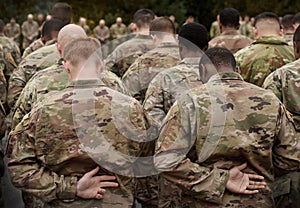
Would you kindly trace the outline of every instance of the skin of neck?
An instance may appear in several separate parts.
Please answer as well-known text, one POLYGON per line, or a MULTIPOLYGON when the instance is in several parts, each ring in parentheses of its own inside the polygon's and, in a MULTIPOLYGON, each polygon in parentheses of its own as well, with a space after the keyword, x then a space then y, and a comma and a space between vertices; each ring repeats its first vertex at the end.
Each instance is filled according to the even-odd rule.
POLYGON ((154 44, 157 46, 158 45, 162 43, 171 42, 171 43, 175 43, 177 42, 175 38, 175 35, 173 34, 165 34, 163 37, 159 38, 155 35, 155 37, 153 37, 154 44))
POLYGON ((79 63, 77 66, 70 70, 69 77, 70 81, 83 80, 93 80, 97 79, 102 68, 102 66, 98 66, 93 62, 87 62, 85 63, 79 63))
POLYGON ((225 25, 220 24, 220 28, 221 32, 230 31, 234 30, 238 30, 239 29, 239 25, 238 27, 227 26, 223 26, 225 25))
POLYGON ((149 35, 150 28, 148 27, 137 28, 139 27, 135 28, 137 29, 136 33, 143 35, 149 35))

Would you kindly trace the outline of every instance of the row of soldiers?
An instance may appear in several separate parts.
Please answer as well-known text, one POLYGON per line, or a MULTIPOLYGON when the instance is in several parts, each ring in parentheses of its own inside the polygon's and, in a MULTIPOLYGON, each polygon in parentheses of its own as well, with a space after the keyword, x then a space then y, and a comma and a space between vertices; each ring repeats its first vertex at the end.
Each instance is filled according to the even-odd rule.
POLYGON ((199 23, 187 23, 181 28, 177 38, 174 24, 168 17, 157 17, 150 9, 139 9, 132 18, 137 32, 119 45, 103 61, 103 50, 99 41, 88 37, 82 27, 72 24, 72 9, 67 3, 56 3, 51 14, 53 19, 45 23, 41 33, 46 42, 44 46, 26 56, 20 63, 14 60, 11 52, 2 47, 2 70, 1 83, 2 118, 10 110, 11 123, 7 123, 9 132, 8 145, 4 152, 8 160, 7 167, 14 185, 22 190, 25 207, 217 207, 274 207, 298 207, 299 193, 300 145, 298 133, 299 125, 297 60, 299 56, 300 28, 293 35, 294 50, 281 35, 279 18, 275 13, 266 12, 256 16, 254 23, 254 41, 237 33, 240 15, 236 9, 226 8, 219 13, 221 35, 209 41, 206 28, 199 23), (272 91, 264 90, 262 86, 272 91))

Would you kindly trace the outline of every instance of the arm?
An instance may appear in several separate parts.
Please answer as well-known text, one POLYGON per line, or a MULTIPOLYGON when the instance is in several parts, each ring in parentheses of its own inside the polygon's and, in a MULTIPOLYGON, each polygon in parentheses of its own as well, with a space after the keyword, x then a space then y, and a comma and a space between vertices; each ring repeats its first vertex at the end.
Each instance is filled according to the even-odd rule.
POLYGON ((125 86, 128 90, 131 95, 141 103, 142 101, 141 95, 140 91, 143 90, 140 86, 140 77, 139 70, 143 70, 139 68, 139 64, 138 60, 140 59, 137 59, 129 68, 125 74, 123 75, 122 80, 125 86))
POLYGON ((278 99, 282 101, 282 86, 283 78, 281 70, 277 70, 268 75, 263 84, 263 88, 270 90, 278 97, 278 99))

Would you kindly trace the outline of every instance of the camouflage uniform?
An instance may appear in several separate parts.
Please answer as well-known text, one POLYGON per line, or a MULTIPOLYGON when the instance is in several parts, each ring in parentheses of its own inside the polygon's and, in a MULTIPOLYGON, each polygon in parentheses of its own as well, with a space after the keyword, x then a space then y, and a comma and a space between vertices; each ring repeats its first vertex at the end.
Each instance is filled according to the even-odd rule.
MULTIPOLYGON (((119 114, 112 113, 124 109, 129 113, 128 122, 132 124, 141 132, 137 137, 143 139, 147 136, 145 134, 148 123, 144 116, 142 107, 136 100, 108 88, 99 80, 79 80, 70 83, 69 87, 59 92, 53 93, 41 103, 35 106, 32 110, 12 132, 9 137, 9 144, 7 152, 9 172, 15 186, 42 199, 45 203, 45 207, 100 208, 104 207, 121 208, 133 206, 132 187, 132 178, 115 174, 115 170, 120 170, 126 174, 131 168, 127 162, 117 161, 112 152, 116 151, 128 156, 138 157, 143 147, 142 143, 126 138, 122 126, 116 126, 115 116, 119 114), (105 166, 100 165, 100 175, 107 174, 116 176, 119 186, 115 188, 107 188, 103 200, 86 200, 76 197, 76 187, 78 179, 86 172, 98 166, 90 155, 105 166), (109 149, 103 150, 103 145, 110 145, 109 149), (121 102, 119 103, 112 104, 115 99, 121 102), (91 97, 85 97, 86 94, 91 94, 91 97), (90 109, 92 103, 95 109, 90 109), (80 125, 75 124, 80 121, 80 125)), ((131 129, 125 127, 129 134, 131 129)), ((128 124, 127 120, 124 125, 128 124)))
POLYGON ((17 23, 16 23, 13 25, 9 23, 7 25, 6 23, 5 35, 13 40, 14 40, 17 45, 18 47, 19 45, 19 41, 21 40, 19 40, 21 33, 20 25, 17 23))
POLYGON ((114 39, 105 43, 106 44, 102 45, 101 50, 102 48, 102 53, 103 59, 106 59, 110 53, 112 53, 116 47, 124 42, 129 40, 136 36, 134 33, 131 33, 129 34, 116 39, 114 39))
POLYGON ((32 22, 26 21, 22 23, 21 29, 23 37, 23 41, 22 45, 23 49, 26 49, 36 38, 39 34, 39 26, 37 22, 33 20, 32 22), (30 41, 29 37, 33 37, 32 38, 30 41))
POLYGON ((284 34, 283 36, 284 38, 288 44, 288 45, 293 46, 293 38, 294 34, 292 33, 287 33, 289 34, 284 34))
POLYGON ((110 36, 110 32, 108 27, 107 26, 101 27, 99 25, 95 27, 93 31, 95 36, 95 38, 96 38, 102 43, 100 44, 105 44, 107 40, 107 38, 108 40, 110 36), (104 41, 103 41, 100 39, 104 39, 104 41))
POLYGON ((8 55, 8 54, 4 52, 2 45, 0 45, 0 142, 3 137, 6 130, 5 115, 6 117, 6 109, 7 91, 7 82, 4 75, 3 70, 4 72, 7 66, 7 61, 5 56, 8 55))
POLYGON ((22 58, 23 59, 30 54, 35 51, 39 49, 40 48, 41 48, 45 45, 42 41, 40 37, 39 39, 38 39, 34 41, 25 49, 23 53, 22 58))
POLYGON ((158 170, 163 171, 162 176, 182 187, 187 197, 194 201, 188 207, 211 207, 253 207, 268 208, 273 207, 272 186, 274 179, 274 167, 277 174, 286 171, 299 170, 300 164, 299 158, 300 150, 299 143, 292 120, 283 106, 273 93, 243 81, 239 74, 232 72, 212 76, 207 84, 194 88, 180 98, 172 107, 166 117, 165 122, 156 146, 155 163, 158 170), (241 165, 245 161, 248 165, 244 172, 262 175, 267 184, 265 189, 260 190, 260 192, 252 195, 234 194, 225 189, 228 178, 228 170, 234 166, 241 165))
POLYGON ((239 51, 235 55, 238 69, 245 81, 249 82, 258 86, 262 86, 265 79, 269 74, 278 68, 286 64, 295 60, 292 47, 290 47, 282 37, 278 36, 271 35, 269 36, 264 36, 256 40, 249 46, 239 51))
POLYGON ((138 57, 150 50, 154 48, 153 40, 152 39, 149 35, 145 35, 137 34, 135 37, 123 43, 116 48, 107 58, 105 62, 106 62, 107 69, 113 72, 120 77, 122 77, 128 69, 138 57))
POLYGON ((221 47, 226 48, 232 52, 233 53, 245 47, 250 45, 253 41, 249 38, 240 34, 235 30, 228 30, 230 31, 225 31, 221 33, 222 34, 218 36, 209 41, 209 48, 216 47, 221 47))
POLYGON ((156 122, 161 123, 161 122, 177 98, 184 92, 188 90, 203 84, 199 77, 199 67, 200 57, 196 58, 186 58, 181 61, 179 65, 172 67, 174 68, 167 69, 159 73, 151 82, 146 93, 145 99, 143 105, 146 112, 154 118, 156 122))
POLYGON ((9 107, 13 109, 14 105, 18 98, 21 92, 29 80, 36 72, 51 66, 55 64, 60 58, 60 56, 59 52, 58 52, 55 44, 51 44, 53 45, 46 46, 41 48, 27 56, 19 65, 12 75, 10 81, 9 79, 8 98, 8 103, 9 107))
POLYGON ((116 24, 113 24, 110 28, 110 34, 114 39, 119 38, 127 34, 127 28, 125 24, 121 23, 120 25, 116 24))
MULTIPOLYGON (((300 58, 298 60, 283 66, 272 73, 266 78, 264 82, 263 87, 272 91, 282 102, 286 107, 288 111, 292 113, 296 128, 297 131, 300 132, 300 104, 299 106, 300 98, 300 93, 298 84, 300 76, 300 58)), ((299 191, 300 183, 300 171, 286 174, 275 179, 274 197, 275 197, 277 207, 298 207, 300 204, 299 198, 300 190, 299 191)))
POLYGON ((0 35, 0 45, 4 46, 3 47, 4 52, 10 54, 13 60, 10 60, 11 66, 4 70, 4 74, 7 80, 8 80, 13 72, 13 71, 20 62, 20 50, 16 43, 7 37, 0 35))
POLYGON ((214 21, 211 25, 210 32, 210 38, 212 39, 220 35, 221 34, 218 21, 214 21))
MULTIPOLYGON (((66 72, 62 63, 62 58, 56 64, 48 68, 38 72, 32 77, 26 85, 21 93, 19 98, 15 105, 15 110, 13 115, 12 126, 13 129, 18 123, 20 123, 23 118, 26 114, 30 112, 35 103, 43 101, 47 97, 49 92, 56 91, 60 91, 64 89, 68 86, 68 76, 66 72)), ((104 72, 100 74, 100 78, 105 85, 110 88, 120 92, 128 95, 128 92, 123 84, 119 78, 113 73, 108 71, 104 71, 104 72)))
POLYGON ((250 23, 252 22, 243 22, 240 26, 240 34, 241 34, 248 37, 252 39, 254 39, 253 28, 252 24, 250 23))
POLYGON ((145 96, 148 86, 153 78, 160 72, 164 70, 174 66, 178 64, 180 60, 179 55, 179 49, 177 43, 166 42, 160 44, 154 49, 146 53, 138 58, 130 67, 124 75, 122 79, 130 94, 142 103, 144 100, 145 96))

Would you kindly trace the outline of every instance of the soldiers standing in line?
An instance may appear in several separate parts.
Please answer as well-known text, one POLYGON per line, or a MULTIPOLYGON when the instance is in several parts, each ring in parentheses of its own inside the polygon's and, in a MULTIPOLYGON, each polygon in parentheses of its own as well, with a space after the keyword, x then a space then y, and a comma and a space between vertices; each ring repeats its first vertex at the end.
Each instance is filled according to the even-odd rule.
MULTIPOLYGON (((47 207, 61 207, 65 206, 79 208, 88 208, 92 207, 99 208, 105 207, 118 208, 130 207, 134 206, 133 193, 133 178, 130 169, 134 161, 126 160, 124 164, 119 164, 120 160, 114 157, 113 152, 118 152, 131 157, 138 157, 143 149, 142 143, 125 137, 126 133, 116 125, 114 112, 122 109, 113 109, 113 102, 117 99, 121 103, 116 103, 121 108, 128 109, 130 121, 141 133, 136 136, 145 140, 148 123, 143 112, 142 106, 134 99, 106 87, 98 77, 104 69, 99 52, 100 43, 95 39, 85 38, 70 43, 64 49, 64 66, 70 80, 70 86, 61 91, 53 93, 45 99, 41 105, 36 105, 32 110, 11 133, 9 137, 9 145, 7 153, 9 171, 14 185, 19 188, 41 199, 47 207), (92 148, 103 149, 94 156, 92 148), (98 165, 91 157, 91 153, 95 158, 99 154, 98 165), (108 145, 110 149, 104 149, 108 145), (113 171, 122 171, 118 173, 113 171)), ((124 120, 122 124, 127 125, 128 120, 124 120)), ((131 132, 136 129, 125 129, 131 132)))
POLYGON ((209 40, 205 26, 197 23, 188 23, 183 26, 179 32, 178 36, 179 42, 179 49, 181 60, 180 64, 168 69, 164 70, 156 75, 149 85, 143 105, 144 109, 160 124, 177 98, 179 98, 182 93, 186 91, 202 84, 199 74, 199 62, 202 55, 207 48, 209 40))
POLYGON ((144 100, 145 96, 148 86, 153 78, 160 72, 164 70, 174 66, 178 64, 180 60, 178 44, 175 37, 176 33, 174 24, 169 18, 165 17, 161 17, 153 20, 150 24, 150 33, 153 39, 154 44, 155 48, 147 52, 135 60, 135 61, 129 68, 122 78, 125 85, 128 89, 132 96, 134 97, 142 103, 144 100))
POLYGON ((86 22, 86 18, 82 17, 80 17, 79 21, 79 25, 83 28, 87 35, 88 36, 90 36, 91 31, 89 26, 88 26, 86 22))
POLYGON ((240 26, 240 33, 245 36, 250 37, 248 38, 254 39, 253 31, 253 27, 250 21, 250 17, 247 15, 244 16, 244 20, 243 22, 240 26))
POLYGON ((97 38, 99 40, 102 45, 106 43, 106 42, 109 38, 110 37, 110 33, 109 28, 105 25, 105 21, 106 20, 102 19, 100 21, 99 19, 99 24, 94 28, 93 32, 95 36, 95 38, 97 38))
POLYGON ((127 29, 126 25, 122 23, 122 19, 121 17, 117 17, 116 19, 116 23, 111 26, 110 29, 110 33, 112 37, 112 38, 116 39, 120 38, 125 35, 127 34, 127 29))
POLYGON ((218 36, 213 39, 209 42, 209 48, 216 47, 223 47, 228 49, 233 53, 251 44, 252 40, 249 38, 243 35, 239 34, 237 30, 238 30, 240 26, 239 22, 240 18, 240 14, 239 13, 236 9, 232 8, 226 8, 220 12, 220 21, 219 26, 222 33, 218 36))
POLYGON ((249 46, 237 52, 235 56, 240 73, 245 80, 246 81, 261 87, 265 79, 269 74, 278 68, 295 60, 292 47, 288 45, 285 39, 280 36, 280 24, 278 16, 276 14, 269 12, 265 12, 256 16, 255 20, 254 29, 254 35, 256 40, 249 46))
POLYGON ((23 49, 25 49, 38 37, 39 31, 39 26, 37 22, 33 19, 33 15, 28 13, 27 20, 22 24, 21 29, 23 37, 23 41, 22 45, 23 49))
POLYGON ((188 208, 258 207, 263 208, 274 208, 273 194, 274 172, 281 173, 292 171, 299 171, 300 165, 299 156, 300 148, 298 138, 295 131, 292 119, 282 104, 273 93, 244 81, 236 71, 235 59, 231 52, 224 48, 210 48, 202 57, 200 63, 200 72, 201 79, 205 84, 191 90, 181 97, 177 101, 171 108, 166 118, 158 140, 154 159, 157 169, 162 171, 162 176, 181 187, 186 194, 185 196, 192 201, 188 208))
MULTIPOLYGON (((299 84, 300 76, 300 28, 298 27, 294 35, 293 41, 294 45, 294 52, 296 60, 294 62, 287 64, 276 70, 267 77, 264 82, 263 87, 272 91, 280 100, 284 104, 287 109, 292 115, 295 125, 297 132, 300 132, 300 102, 299 104, 300 96, 299 84)), ((275 180, 274 192, 274 196, 276 204, 276 207, 299 207, 300 203, 299 195, 300 195, 300 171, 295 171, 290 173, 281 175, 278 174, 275 180)))
POLYGON ((14 41, 15 41, 18 46, 19 48, 20 46, 20 38, 21 32, 20 25, 17 23, 16 22, 15 18, 11 18, 9 23, 6 24, 5 35, 10 38, 14 41))
POLYGON ((148 9, 140 9, 134 13, 133 22, 136 26, 136 32, 135 37, 129 40, 122 43, 106 58, 105 62, 108 69, 113 72, 118 76, 121 77, 125 74, 129 67, 133 64, 136 59, 148 51, 154 48, 153 41, 149 33, 150 29, 150 25, 151 21, 156 17, 153 11, 148 9))

